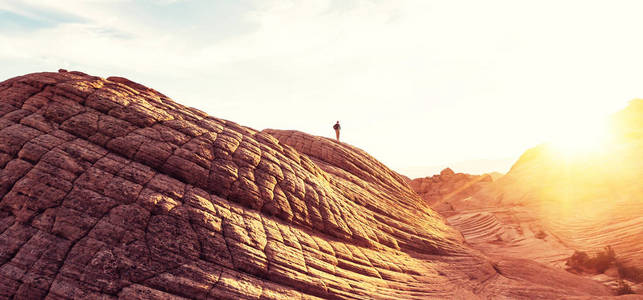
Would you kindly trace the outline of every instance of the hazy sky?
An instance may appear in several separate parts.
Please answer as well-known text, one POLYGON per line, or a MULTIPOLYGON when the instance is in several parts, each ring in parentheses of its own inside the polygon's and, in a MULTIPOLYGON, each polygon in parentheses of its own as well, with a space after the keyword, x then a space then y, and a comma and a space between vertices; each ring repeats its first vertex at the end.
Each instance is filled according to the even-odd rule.
POLYGON ((290 1, 92 0, 12 1, 0 0, 0 80, 36 71, 54 71, 61 67, 104 77, 112 75, 123 76, 156 89, 182 103, 259 130, 266 128, 293 129, 330 137, 335 136, 331 127, 337 119, 342 123, 342 139, 369 152, 390 167, 414 177, 421 175, 408 167, 429 166, 426 176, 448 164, 466 172, 505 171, 524 150, 560 133, 563 127, 594 121, 625 106, 629 100, 643 96, 643 5, 641 1, 383 1, 290 1))

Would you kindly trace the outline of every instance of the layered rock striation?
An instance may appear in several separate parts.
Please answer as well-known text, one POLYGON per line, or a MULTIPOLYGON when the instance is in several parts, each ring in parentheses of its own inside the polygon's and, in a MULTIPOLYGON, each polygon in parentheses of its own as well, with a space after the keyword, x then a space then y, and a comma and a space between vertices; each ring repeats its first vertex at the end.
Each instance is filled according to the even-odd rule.
POLYGON ((448 225, 413 192, 404 179, 362 151, 348 145, 294 131, 257 131, 178 104, 159 92, 120 77, 100 78, 77 72, 35 73, 0 82, 0 298, 19 299, 241 299, 262 299, 467 298, 498 296, 514 298, 549 298, 567 295, 610 295, 608 290, 594 282, 516 259, 491 259, 463 245, 461 235, 448 225))

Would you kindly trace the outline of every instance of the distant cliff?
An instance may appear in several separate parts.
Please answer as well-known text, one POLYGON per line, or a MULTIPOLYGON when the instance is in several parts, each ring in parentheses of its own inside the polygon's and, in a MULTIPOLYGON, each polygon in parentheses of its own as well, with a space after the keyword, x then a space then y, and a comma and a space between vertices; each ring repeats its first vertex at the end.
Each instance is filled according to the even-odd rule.
POLYGON ((473 175, 462 173, 456 173, 448 167, 435 176, 412 179, 409 183, 413 190, 421 196, 427 203, 431 205, 435 204, 441 200, 450 200, 464 198, 472 195, 481 189, 480 183, 487 183, 493 181, 492 176, 487 174, 481 175, 473 175))

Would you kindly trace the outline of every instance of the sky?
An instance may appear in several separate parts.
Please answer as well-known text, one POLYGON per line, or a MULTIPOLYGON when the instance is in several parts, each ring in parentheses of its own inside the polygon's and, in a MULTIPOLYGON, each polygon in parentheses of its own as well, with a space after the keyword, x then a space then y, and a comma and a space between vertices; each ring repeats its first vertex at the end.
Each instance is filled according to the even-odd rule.
POLYGON ((266 128, 291 129, 334 138, 332 126, 338 119, 342 124, 341 140, 361 148, 395 170, 411 177, 429 176, 450 165, 457 172, 481 173, 495 171, 506 172, 525 150, 559 135, 570 126, 583 127, 625 107, 631 99, 643 96, 643 25, 640 21, 643 1, 478 1, 328 0, 312 1, 264 0, 258 1, 132 0, 28 0, 22 1, 0 0, 0 80, 38 71, 77 70, 102 77, 122 76, 160 91, 176 101, 259 130, 266 128))

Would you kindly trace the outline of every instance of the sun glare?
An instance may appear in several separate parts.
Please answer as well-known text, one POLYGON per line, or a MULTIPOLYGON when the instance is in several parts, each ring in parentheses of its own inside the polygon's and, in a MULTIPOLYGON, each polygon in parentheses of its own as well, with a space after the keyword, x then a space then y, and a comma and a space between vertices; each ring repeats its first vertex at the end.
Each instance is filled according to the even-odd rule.
POLYGON ((607 143, 608 132, 607 125, 603 120, 589 120, 581 121, 577 120, 574 122, 570 122, 556 132, 550 140, 551 147, 557 152, 567 157, 577 155, 598 153, 603 151, 607 143))

